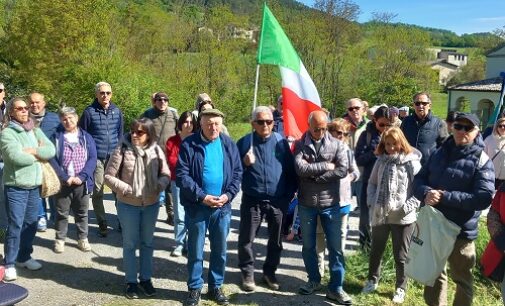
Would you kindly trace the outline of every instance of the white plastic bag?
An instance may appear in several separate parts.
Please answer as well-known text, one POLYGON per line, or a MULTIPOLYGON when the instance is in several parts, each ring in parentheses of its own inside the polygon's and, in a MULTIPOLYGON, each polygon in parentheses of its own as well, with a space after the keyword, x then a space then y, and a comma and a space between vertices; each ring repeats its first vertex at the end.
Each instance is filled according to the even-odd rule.
POLYGON ((424 205, 419 211, 415 228, 413 233, 409 250, 407 256, 405 270, 406 275, 415 280, 427 286, 433 286, 437 277, 442 273, 448 258, 454 247, 455 241, 462 228, 445 218, 441 212, 429 205, 424 205))

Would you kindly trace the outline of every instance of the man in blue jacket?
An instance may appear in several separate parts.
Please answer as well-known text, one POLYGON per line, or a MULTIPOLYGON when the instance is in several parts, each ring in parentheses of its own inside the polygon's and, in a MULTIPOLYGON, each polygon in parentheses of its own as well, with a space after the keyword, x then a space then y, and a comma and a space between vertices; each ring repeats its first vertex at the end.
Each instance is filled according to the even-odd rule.
POLYGON ((401 128, 407 139, 410 145, 418 149, 422 154, 421 164, 424 164, 435 150, 448 136, 447 126, 444 121, 432 114, 431 109, 431 98, 429 94, 425 92, 421 92, 414 95, 413 102, 415 113, 407 117, 402 121, 401 128))
MULTIPOLYGON (((494 170, 493 163, 483 150, 484 144, 479 131, 479 120, 474 114, 460 113, 453 124, 453 134, 431 155, 414 180, 414 192, 416 197, 426 205, 430 205, 437 209, 449 220, 461 227, 461 231, 456 240, 453 250, 448 259, 451 271, 451 277, 456 284, 456 290, 453 305, 463 306, 472 304, 473 296, 473 282, 472 269, 476 261, 475 245, 473 241, 477 238, 478 230, 478 220, 482 211, 489 207, 494 193, 494 170)), ((433 287, 426 286, 424 290, 424 300, 429 305, 447 305, 447 274, 445 269, 437 279, 433 287)))
POLYGON ((294 159, 287 141, 280 133, 272 132, 274 122, 272 112, 269 107, 259 106, 252 113, 252 125, 254 132, 243 137, 237 142, 244 171, 242 179, 242 199, 240 211, 240 222, 238 244, 239 267, 242 273, 242 288, 246 291, 255 291, 254 270, 254 256, 252 246, 257 232, 263 219, 267 221, 269 234, 266 258, 263 267, 263 280, 270 289, 278 290, 279 286, 275 273, 279 264, 282 247, 281 231, 283 217, 297 188, 296 175, 294 168, 294 159))
POLYGON ((188 306, 194 306, 199 304, 201 292, 204 282, 202 275, 205 237, 208 229, 211 250, 209 263, 208 286, 207 298, 214 301, 219 305, 228 305, 229 301, 222 291, 227 255, 227 237, 229 232, 231 216, 231 202, 239 191, 242 174, 242 167, 237 147, 229 137, 220 132, 224 116, 222 112, 216 109, 208 109, 200 112, 200 119, 201 131, 186 138, 180 148, 179 157, 176 167, 176 183, 180 190, 180 201, 185 208, 186 224, 188 231, 188 282, 188 295, 184 304, 188 306))
POLYGON ((80 127, 91 135, 95 141, 97 154, 97 162, 94 174, 94 187, 92 197, 93 208, 99 227, 99 235, 106 238, 108 229, 103 200, 104 172, 110 156, 120 141, 123 136, 123 115, 119 108, 111 101, 112 95, 111 85, 105 82, 100 82, 95 85, 95 101, 84 110, 79 123, 80 127))

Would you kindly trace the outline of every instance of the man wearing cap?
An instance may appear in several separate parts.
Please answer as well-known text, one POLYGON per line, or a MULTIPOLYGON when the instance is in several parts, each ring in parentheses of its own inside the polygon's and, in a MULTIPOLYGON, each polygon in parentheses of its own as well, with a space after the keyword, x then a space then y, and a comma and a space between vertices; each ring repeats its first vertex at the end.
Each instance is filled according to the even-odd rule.
POLYGON ((180 190, 180 200, 185 209, 188 234, 188 282, 188 295, 184 305, 194 306, 199 304, 202 289, 204 281, 202 276, 205 238, 208 229, 210 245, 210 253, 207 298, 214 301, 219 305, 228 305, 229 301, 222 291, 227 257, 227 237, 230 229, 231 211, 231 202, 239 191, 242 174, 242 165, 237 147, 229 137, 220 132, 224 116, 222 112, 216 109, 208 109, 200 112, 200 132, 187 137, 180 147, 179 157, 176 167, 176 182, 180 190))
POLYGON ((405 118, 402 123, 401 128, 407 139, 410 145, 418 149, 422 154, 421 164, 424 164, 437 147, 439 147, 448 135, 447 127, 444 121, 432 114, 431 107, 431 96, 426 92, 419 92, 413 96, 413 102, 415 113, 405 118))
POLYGON ((403 107, 399 108, 399 119, 403 121, 409 114, 409 107, 407 106, 401 106, 403 107))
MULTIPOLYGON (((165 145, 168 139, 177 133, 177 125, 178 115, 175 109, 169 109, 169 98, 167 94, 163 92, 156 92, 152 99, 153 107, 148 109, 142 114, 141 118, 148 118, 152 120, 154 125, 158 145, 161 147, 166 155, 166 147, 165 145)), ((165 205, 167 216, 167 223, 170 225, 174 225, 173 205, 170 195, 170 186, 168 186, 164 193, 165 205)))
POLYGON ((94 187, 92 197, 92 202, 93 208, 99 227, 99 236, 106 237, 108 230, 106 215, 103 203, 104 171, 111 155, 123 136, 123 115, 119 108, 111 101, 112 97, 112 92, 111 85, 105 82, 100 82, 95 85, 95 98, 92 104, 84 110, 79 122, 79 127, 89 133, 95 141, 97 152, 97 163, 94 175, 94 187))
MULTIPOLYGON (((414 179, 414 195, 426 205, 430 205, 437 209, 449 220, 458 225, 461 229, 448 260, 451 272, 451 277, 456 284, 456 291, 452 305, 471 305, 473 297, 473 282, 472 269, 475 264, 476 258, 474 241, 478 234, 478 221, 482 210, 487 209, 491 203, 494 190, 494 170, 493 163, 483 150, 484 144, 479 129, 479 120, 474 114, 460 113, 453 124, 453 134, 432 154, 414 179)), ((429 305, 447 305, 447 270, 445 269, 437 279, 433 287, 425 286, 424 291, 425 302, 429 305)))

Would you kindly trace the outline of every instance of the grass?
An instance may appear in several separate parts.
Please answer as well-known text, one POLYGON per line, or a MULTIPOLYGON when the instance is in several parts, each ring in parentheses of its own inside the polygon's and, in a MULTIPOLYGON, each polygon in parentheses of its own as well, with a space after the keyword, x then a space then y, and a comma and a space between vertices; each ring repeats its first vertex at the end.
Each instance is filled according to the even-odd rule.
POLYGON ((226 123, 227 128, 231 138, 235 141, 237 141, 242 137, 251 132, 252 130, 250 123, 244 123, 240 122, 238 123, 226 123))
POLYGON ((432 96, 432 110, 435 115, 444 120, 446 119, 447 113, 448 99, 448 95, 449 94, 440 92, 438 93, 433 93, 432 96))
MULTIPOLYGON (((389 243, 383 256, 381 279, 379 283, 378 289, 375 293, 364 295, 360 293, 367 276, 368 268, 368 254, 361 252, 346 258, 346 276, 345 287, 347 292, 353 295, 353 301, 355 305, 394 305, 391 300, 395 289, 395 271, 391 243, 389 243)), ((473 305, 479 305, 494 306, 503 305, 501 301, 501 292, 498 283, 495 283, 483 277, 479 271, 478 267, 473 269, 474 281, 474 296, 473 305)), ((404 305, 424 305, 423 294, 423 286, 410 279, 404 305)), ((485 222, 481 220, 479 227, 479 236, 475 243, 477 252, 477 265, 481 255, 490 238, 486 228, 485 222)), ((452 305, 452 300, 454 296, 455 284, 449 280, 448 293, 448 305, 452 305)))

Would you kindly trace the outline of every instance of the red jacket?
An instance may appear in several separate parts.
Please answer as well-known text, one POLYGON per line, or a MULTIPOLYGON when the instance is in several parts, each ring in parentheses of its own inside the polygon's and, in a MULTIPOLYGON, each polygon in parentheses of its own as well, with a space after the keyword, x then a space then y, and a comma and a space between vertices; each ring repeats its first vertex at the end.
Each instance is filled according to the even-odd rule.
MULTIPOLYGON (((483 270, 483 274, 494 279, 499 269, 503 272, 503 266, 505 263, 502 261, 505 254, 505 188, 500 188, 493 199, 492 205, 487 217, 487 225, 491 238, 481 258, 481 263, 483 270)), ((501 279, 496 279, 494 280, 501 281, 501 279)), ((502 275, 497 278, 503 277, 502 275)))
POLYGON ((175 171, 176 165, 178 158, 180 146, 182 142, 182 140, 179 134, 176 135, 171 137, 167 140, 165 148, 166 148, 166 156, 168 165, 170 170, 171 180, 174 181, 176 180, 176 176, 175 171))

